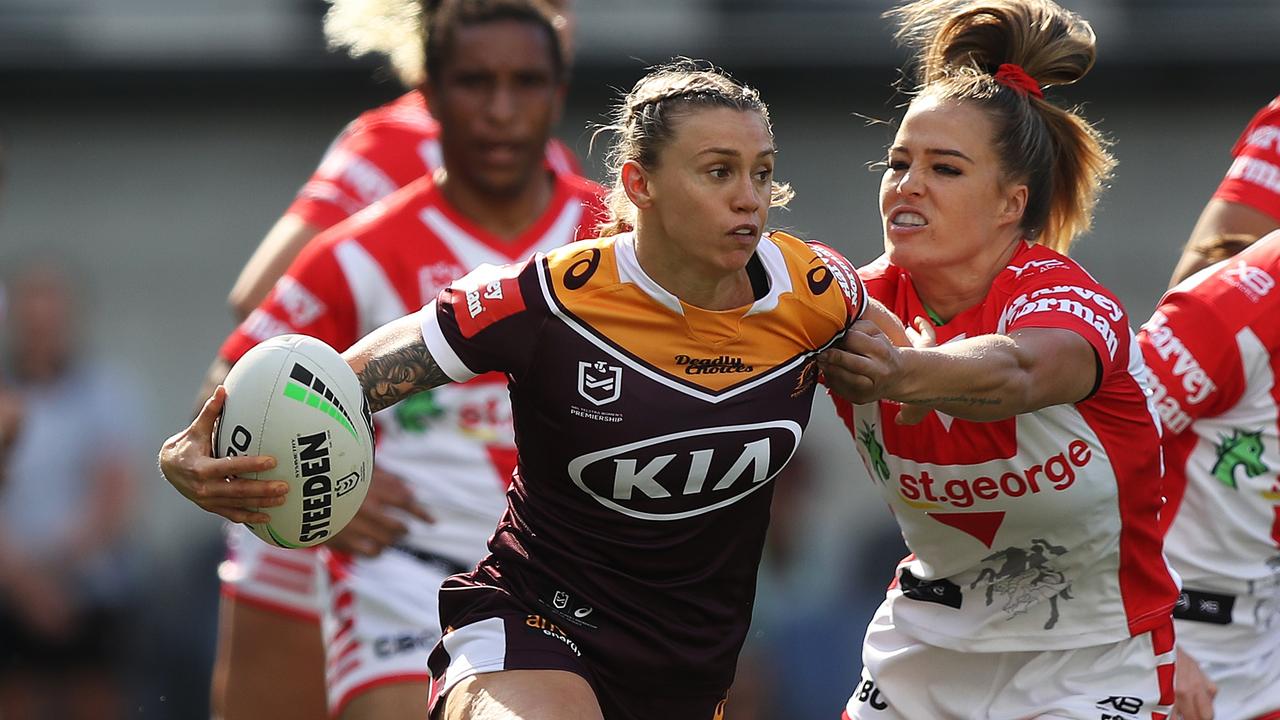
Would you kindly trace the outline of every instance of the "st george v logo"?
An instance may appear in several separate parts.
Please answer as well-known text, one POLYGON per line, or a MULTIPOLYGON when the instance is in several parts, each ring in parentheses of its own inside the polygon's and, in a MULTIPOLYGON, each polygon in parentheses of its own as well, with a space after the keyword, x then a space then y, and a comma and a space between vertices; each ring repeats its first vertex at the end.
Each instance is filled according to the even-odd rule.
POLYGON ((601 361, 593 363, 581 361, 578 368, 578 391, 581 396, 595 405, 600 406, 608 404, 618 399, 621 391, 622 367, 613 366, 601 361))

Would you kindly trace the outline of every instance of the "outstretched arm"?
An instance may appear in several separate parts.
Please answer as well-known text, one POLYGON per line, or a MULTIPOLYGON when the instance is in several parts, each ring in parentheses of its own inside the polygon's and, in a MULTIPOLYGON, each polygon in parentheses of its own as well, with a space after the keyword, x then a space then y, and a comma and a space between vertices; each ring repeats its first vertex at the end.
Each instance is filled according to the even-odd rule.
POLYGON ((838 395, 856 404, 888 399, 942 411, 948 415, 974 421, 993 421, 1054 405, 1081 401, 1091 392, 1099 374, 1093 348, 1088 341, 1071 331, 1046 328, 1029 328, 1006 335, 991 334, 952 342, 936 347, 897 347, 871 322, 861 319, 852 327, 839 348, 830 348, 818 358, 828 384, 838 395))

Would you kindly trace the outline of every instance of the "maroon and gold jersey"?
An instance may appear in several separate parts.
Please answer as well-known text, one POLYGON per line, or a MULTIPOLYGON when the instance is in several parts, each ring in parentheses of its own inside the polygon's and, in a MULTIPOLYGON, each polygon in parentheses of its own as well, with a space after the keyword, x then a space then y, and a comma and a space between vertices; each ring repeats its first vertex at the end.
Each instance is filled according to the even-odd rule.
POLYGON ((433 357, 455 382, 495 369, 509 376, 519 460, 506 512, 490 544, 490 555, 467 580, 504 589, 566 630, 595 671, 622 683, 663 681, 692 692, 727 687, 750 620, 756 574, 769 515, 771 480, 792 456, 810 416, 816 376, 813 356, 837 339, 866 306, 861 281, 844 258, 825 247, 776 232, 762 239, 750 265, 760 298, 748 307, 714 313, 685 304, 646 275, 636 258, 633 234, 580 242, 535 257, 523 266, 483 267, 450 286, 420 313, 424 339, 433 357))

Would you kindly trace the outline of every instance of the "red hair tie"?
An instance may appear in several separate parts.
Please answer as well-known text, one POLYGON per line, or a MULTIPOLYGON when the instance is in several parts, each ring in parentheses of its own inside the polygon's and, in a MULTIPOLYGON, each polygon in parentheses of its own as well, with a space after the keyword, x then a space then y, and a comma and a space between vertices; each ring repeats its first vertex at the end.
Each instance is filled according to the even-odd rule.
POLYGON ((1044 94, 1040 86, 1019 64, 1005 63, 1000 65, 994 76, 996 81, 1007 86, 1024 95, 1030 94, 1043 100, 1044 94))

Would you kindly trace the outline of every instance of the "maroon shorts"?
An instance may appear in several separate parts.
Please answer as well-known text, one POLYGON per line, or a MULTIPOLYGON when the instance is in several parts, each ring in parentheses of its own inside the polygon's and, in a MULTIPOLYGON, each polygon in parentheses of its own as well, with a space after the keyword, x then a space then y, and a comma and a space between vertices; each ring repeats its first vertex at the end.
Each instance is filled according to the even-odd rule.
POLYGON ((505 670, 561 670, 583 677, 593 690, 606 720, 718 720, 724 716, 724 693, 688 695, 668 695, 639 676, 628 686, 605 679, 618 673, 601 672, 602 668, 625 666, 625 657, 580 644, 573 627, 554 621, 528 607, 501 588, 481 585, 458 586, 450 579, 440 593, 440 612, 444 635, 429 656, 428 667, 431 675, 430 718, 442 711, 447 693, 458 683, 474 675, 505 670))

